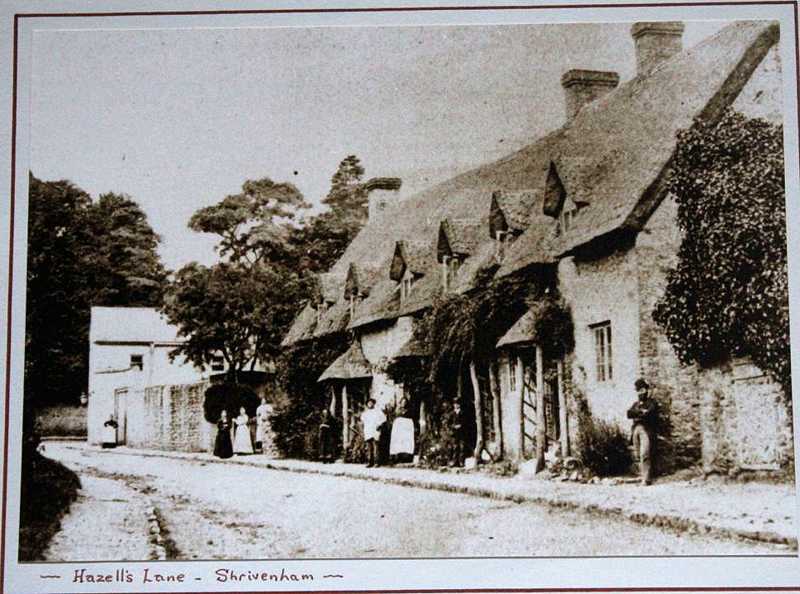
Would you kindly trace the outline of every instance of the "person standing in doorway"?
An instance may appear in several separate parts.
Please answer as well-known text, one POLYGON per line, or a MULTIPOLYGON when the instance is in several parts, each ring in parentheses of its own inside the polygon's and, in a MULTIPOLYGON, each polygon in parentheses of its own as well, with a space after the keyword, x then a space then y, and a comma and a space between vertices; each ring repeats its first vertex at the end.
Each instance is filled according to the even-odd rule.
POLYGON ((627 417, 633 421, 632 434, 632 440, 638 461, 642 485, 648 485, 652 483, 652 473, 653 451, 658 410, 656 401, 649 396, 650 387, 646 380, 640 378, 635 381, 635 388, 637 392, 637 400, 630 408, 627 413, 627 417))
POLYGON ((386 421, 386 417, 384 413, 375 407, 376 403, 375 399, 369 398, 367 402, 367 407, 361 415, 361 419, 363 427, 363 432, 365 443, 367 450, 367 467, 379 466, 378 453, 378 446, 380 437, 381 427, 386 421))
POLYGON ((264 444, 269 441, 269 435, 267 434, 269 430, 269 416, 272 414, 273 410, 272 406, 268 404, 266 398, 262 396, 260 404, 256 411, 256 428, 255 449, 263 453, 264 449, 264 444))
POLYGON ((250 433, 249 420, 245 407, 241 406, 239 415, 234 419, 235 429, 235 435, 233 447, 234 454, 238 455, 253 454, 254 452, 250 433))

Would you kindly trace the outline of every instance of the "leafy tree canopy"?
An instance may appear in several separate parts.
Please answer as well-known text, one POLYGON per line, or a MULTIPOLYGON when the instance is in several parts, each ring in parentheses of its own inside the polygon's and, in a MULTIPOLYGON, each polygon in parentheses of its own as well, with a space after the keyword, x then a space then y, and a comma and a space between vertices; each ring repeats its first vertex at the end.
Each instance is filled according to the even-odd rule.
POLYGON ((277 183, 266 177, 256 180, 249 180, 244 183, 240 193, 227 196, 217 204, 200 209, 190 218, 189 227, 194 231, 216 234, 221 238, 217 247, 220 255, 226 257, 232 262, 244 261, 250 264, 260 261, 276 262, 287 257, 288 239, 292 231, 291 221, 296 218, 299 211, 310 206, 296 187, 289 183, 277 183))
POLYGON ((88 379, 88 335, 91 306, 156 306, 160 304, 167 274, 157 253, 159 238, 148 224, 146 216, 133 199, 127 196, 107 193, 94 202, 87 193, 68 181, 42 181, 30 174, 29 183, 25 396, 32 406, 54 402, 77 402, 80 393, 86 390, 88 379))
POLYGON ((790 393, 789 325, 783 142, 782 128, 762 120, 750 119, 729 110, 717 125, 697 120, 689 130, 680 132, 670 188, 678 203, 678 223, 684 234, 675 269, 670 272, 666 292, 654 311, 654 319, 663 327, 681 362, 710 365, 734 356, 748 356, 782 383, 786 394, 790 393))

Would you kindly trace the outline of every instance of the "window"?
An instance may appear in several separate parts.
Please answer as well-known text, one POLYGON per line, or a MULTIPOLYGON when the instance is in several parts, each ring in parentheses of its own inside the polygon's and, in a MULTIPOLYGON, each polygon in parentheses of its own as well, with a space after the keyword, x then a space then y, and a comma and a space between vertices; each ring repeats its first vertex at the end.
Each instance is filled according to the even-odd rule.
POLYGON ((509 384, 509 391, 515 391, 517 388, 517 360, 515 356, 510 356, 509 359, 508 369, 509 377, 508 386, 509 384))
POLYGON ((401 280, 401 301, 407 299, 409 296, 413 286, 413 274, 408 270, 401 280))
POLYGON ((457 256, 445 256, 443 259, 442 267, 443 273, 443 287, 445 291, 448 291, 453 285, 455 277, 461 265, 461 259, 457 256))
POLYGON ((143 355, 132 354, 130 357, 130 368, 132 369, 137 368, 135 369, 143 370, 143 355))
POLYGON ((594 335, 596 364, 596 381, 601 382, 610 381, 613 377, 612 335, 610 322, 605 322, 590 327, 594 335))
POLYGON ((505 248, 509 235, 508 231, 497 231, 495 237, 495 255, 498 260, 503 260, 505 253, 505 248))
POLYGON ((220 372, 224 371, 224 358, 221 354, 212 356, 211 369, 212 372, 220 372))

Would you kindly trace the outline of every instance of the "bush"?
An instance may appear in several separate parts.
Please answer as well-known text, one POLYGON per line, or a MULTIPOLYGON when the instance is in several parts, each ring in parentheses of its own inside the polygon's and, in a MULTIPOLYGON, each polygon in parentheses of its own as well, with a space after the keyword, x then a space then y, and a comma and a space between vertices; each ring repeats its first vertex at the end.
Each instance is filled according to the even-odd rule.
POLYGON ((19 548, 19 562, 42 560, 46 549, 53 535, 59 531, 61 518, 68 511, 71 504, 76 498, 81 485, 77 475, 64 466, 37 453, 33 454, 23 461, 21 488, 19 548))
POLYGON ((203 408, 206 421, 216 424, 223 409, 227 410, 229 419, 238 416, 240 407, 245 407, 248 417, 254 417, 260 400, 253 389, 243 384, 221 383, 211 385, 205 392, 203 408))
POLYGON ((631 454, 629 440, 626 434, 618 426, 592 416, 585 399, 578 397, 578 431, 576 447, 578 451, 578 456, 584 466, 599 476, 613 476, 626 474, 630 471, 633 460, 631 454))
POLYGON ((38 434, 44 436, 64 436, 85 437, 87 433, 87 423, 86 419, 87 411, 86 407, 61 405, 47 407, 36 411, 35 427, 38 434))

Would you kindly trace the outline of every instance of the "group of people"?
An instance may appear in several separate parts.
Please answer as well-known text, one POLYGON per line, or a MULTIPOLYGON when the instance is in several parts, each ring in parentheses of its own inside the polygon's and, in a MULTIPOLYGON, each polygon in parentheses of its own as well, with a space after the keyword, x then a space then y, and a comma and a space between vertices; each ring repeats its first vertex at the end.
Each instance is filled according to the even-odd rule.
POLYGON ((257 409, 255 418, 256 422, 255 446, 251 437, 250 428, 250 418, 247 414, 244 406, 240 407, 238 416, 230 420, 227 409, 222 409, 217 425, 217 433, 214 450, 214 455, 223 459, 229 458, 235 455, 247 455, 262 451, 263 444, 268 440, 269 418, 273 408, 267 403, 266 398, 262 397, 261 403, 257 409))
MULTIPOLYGON (((262 450, 263 443, 268 439, 269 419, 272 409, 264 397, 256 411, 255 447, 252 441, 249 427, 250 419, 244 407, 240 407, 238 416, 230 420, 227 410, 222 410, 217 426, 218 430, 213 454, 220 458, 229 458, 235 455, 249 455, 262 450)), ((646 380, 640 378, 635 383, 638 398, 626 415, 632 420, 632 442, 639 467, 642 484, 652 483, 652 457, 658 413, 657 403, 650 395, 650 387, 646 380)), ((379 446, 382 432, 388 430, 386 414, 376 406, 376 400, 369 398, 360 418, 363 429, 363 437, 366 449, 367 467, 380 466, 379 446)), ((389 456, 414 455, 415 442, 413 421, 401 412, 391 424, 389 456)), ((326 463, 334 462, 335 440, 334 419, 326 408, 322 413, 318 431, 319 449, 319 459, 326 463)), ((454 433, 458 436, 456 449, 453 453, 457 465, 462 465, 465 453, 461 435, 463 422, 459 404, 455 402, 453 412, 454 433)), ((106 432, 116 431, 117 424, 112 415, 105 424, 106 432)))

